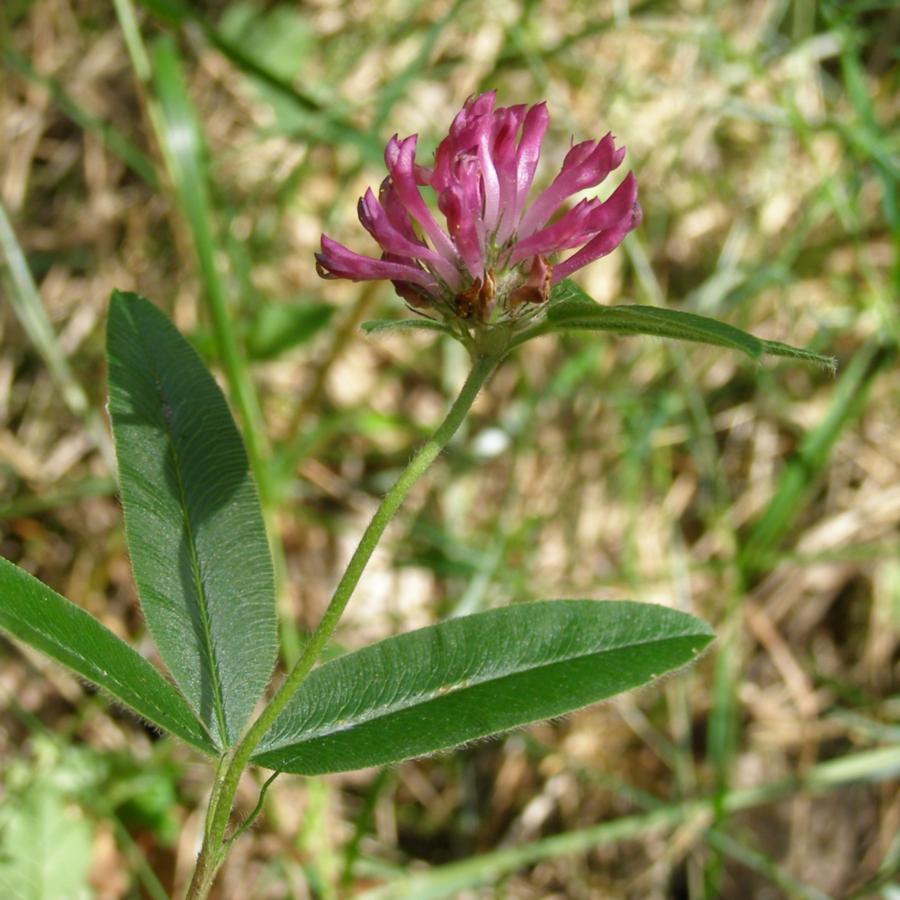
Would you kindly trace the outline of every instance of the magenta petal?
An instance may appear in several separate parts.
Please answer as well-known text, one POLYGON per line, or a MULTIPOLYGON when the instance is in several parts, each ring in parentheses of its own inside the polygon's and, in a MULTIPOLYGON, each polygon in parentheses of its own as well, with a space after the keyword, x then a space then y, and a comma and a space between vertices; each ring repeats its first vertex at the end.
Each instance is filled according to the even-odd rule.
POLYGON ((618 221, 612 228, 601 232, 580 250, 564 261, 556 265, 553 270, 552 280, 554 284, 578 269, 608 254, 618 246, 629 232, 635 228, 641 222, 642 214, 639 204, 635 203, 632 208, 631 213, 618 221))
POLYGON ((470 152, 477 146, 477 134, 481 121, 486 118, 490 119, 496 97, 496 91, 491 91, 468 99, 451 124, 448 136, 443 142, 451 158, 461 153, 470 152))
POLYGON ((455 144, 451 138, 447 137, 437 147, 435 153, 435 162, 430 183, 435 192, 439 195, 450 186, 453 180, 452 170, 455 153, 455 144))
POLYGON ((475 131, 473 118, 470 114, 471 98, 454 119, 448 135, 439 144, 435 152, 435 163, 430 184, 438 194, 447 189, 455 180, 454 171, 455 165, 461 155, 471 155, 476 149, 475 131))
POLYGON ((439 194, 453 183, 456 164, 462 159, 478 155, 481 137, 484 131, 490 133, 496 116, 505 114, 506 110, 493 111, 496 96, 496 92, 492 91, 468 99, 463 108, 455 117, 447 137, 441 141, 435 153, 435 164, 431 184, 439 194))
POLYGON ((602 205, 598 199, 581 201, 554 223, 536 232, 524 240, 520 240, 515 244, 509 263, 515 265, 527 258, 536 254, 547 255, 581 245, 601 229, 589 227, 590 215, 602 205))
POLYGON ((495 233, 498 224, 500 209, 500 184, 491 151, 490 121, 486 120, 479 136, 478 150, 484 199, 483 221, 486 233, 495 233))
POLYGON ((385 279, 407 281, 429 288, 437 286, 431 275, 414 264, 412 260, 403 263, 378 260, 356 253, 323 234, 321 238, 322 252, 316 255, 318 273, 325 278, 347 278, 355 281, 385 279))
POLYGON ((540 156, 541 145, 549 123, 549 114, 545 103, 540 103, 530 108, 525 117, 522 133, 516 152, 516 192, 514 213, 510 220, 504 222, 504 232, 508 227, 508 233, 502 236, 503 241, 507 239, 518 227, 533 180, 540 156))
POLYGON ((435 250, 451 263, 455 262, 458 257, 455 247, 449 237, 439 226, 425 204, 419 192, 414 172, 417 135, 413 135, 400 142, 393 138, 386 151, 386 161, 397 195, 411 217, 416 220, 431 240, 435 250))
POLYGON ((527 237, 546 223, 562 203, 575 192, 601 183, 613 168, 620 163, 623 155, 622 148, 617 151, 611 134, 607 134, 599 143, 584 142, 571 148, 564 161, 562 169, 551 184, 535 201, 525 213, 519 229, 519 237, 527 237))
POLYGON ((611 251, 640 220, 636 181, 630 172, 607 200, 584 199, 565 212, 567 198, 599 183, 623 161, 625 148, 616 148, 612 135, 571 146, 556 177, 530 206, 528 202, 549 120, 546 103, 496 108, 496 93, 487 92, 468 98, 435 151, 433 167, 416 162, 417 136, 392 137, 384 150, 388 174, 377 195, 371 189, 359 200, 359 219, 383 250, 380 260, 357 254, 324 235, 316 266, 323 277, 359 280, 388 279, 413 308, 439 307, 444 315, 474 316, 482 325, 493 322, 490 311, 495 302, 502 304, 503 316, 517 317, 520 304, 546 302, 550 284, 611 251), (447 225, 439 224, 419 188, 433 189, 447 225), (573 255, 553 266, 558 254, 575 249, 573 255))
POLYGON ((468 98, 459 117, 465 114, 465 116, 460 122, 460 126, 462 126, 471 119, 490 115, 493 111, 496 100, 496 90, 491 90, 476 96, 468 98))
POLYGON ((474 160, 468 160, 458 165, 459 179, 439 196, 439 207, 447 219, 448 229, 470 275, 474 278, 484 279, 484 249, 485 227, 481 217, 481 200, 480 187, 477 179, 478 167, 474 160))
POLYGON ((419 256, 423 258, 434 252, 416 238, 414 232, 406 232, 396 228, 370 188, 358 203, 358 215, 360 222, 385 251, 412 257, 419 256))
POLYGON ((394 134, 389 140, 385 148, 384 158, 386 167, 389 171, 396 165, 399 157, 400 149, 400 142, 397 134, 394 134))
POLYGON ((536 232, 524 240, 519 241, 514 248, 509 262, 514 265, 534 254, 550 254, 583 244, 601 231, 612 228, 622 219, 631 215, 637 196, 637 184, 634 174, 630 172, 608 199, 602 203, 597 199, 581 201, 554 223, 536 232))
POLYGON ((360 221, 366 229, 385 251, 389 253, 418 259, 434 270, 443 279, 455 287, 458 281, 458 275, 455 267, 416 238, 413 232, 406 234, 395 227, 370 188, 364 197, 359 200, 358 213, 360 221))
POLYGON ((491 152, 499 183, 499 196, 500 218, 497 240, 501 243, 507 239, 514 227, 516 200, 516 138, 526 111, 524 104, 512 107, 498 110, 494 117, 491 140, 492 146, 491 152))
POLYGON ((412 242, 421 241, 413 227, 408 213, 397 195, 396 191, 389 176, 381 182, 378 199, 388 219, 394 228, 412 242))
POLYGON ((512 170, 511 175, 515 174, 515 166, 517 146, 516 141, 527 107, 524 104, 498 110, 494 117, 492 132, 492 153, 499 169, 501 164, 505 167, 509 166, 512 170))
MULTIPOLYGON (((560 174, 565 176, 570 174, 587 161, 596 150, 600 142, 591 140, 587 140, 571 146, 564 159, 560 172, 560 174)), ((611 136, 608 134, 601 140, 606 140, 611 136)))
POLYGON ((447 219, 448 227, 468 271, 473 278, 478 277, 483 268, 481 255, 476 243, 473 224, 462 199, 462 189, 457 185, 446 190, 441 196, 441 209, 447 219))
POLYGON ((633 172, 629 172, 620 184, 608 199, 594 209, 586 219, 587 231, 594 232, 610 228, 616 223, 631 214, 637 199, 637 183, 633 172))

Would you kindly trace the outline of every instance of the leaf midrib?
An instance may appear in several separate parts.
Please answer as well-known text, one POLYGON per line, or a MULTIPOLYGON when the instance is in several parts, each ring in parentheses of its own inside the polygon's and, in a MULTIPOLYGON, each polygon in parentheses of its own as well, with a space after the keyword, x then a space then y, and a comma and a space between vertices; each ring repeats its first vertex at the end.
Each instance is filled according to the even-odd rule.
MULTIPOLYGON (((581 311, 568 315, 551 315, 550 320, 561 327, 628 331, 634 334, 651 333, 651 321, 655 326, 656 333, 681 329, 683 333, 679 336, 665 335, 679 339, 719 345, 742 351, 756 359, 766 350, 764 341, 727 323, 711 320, 686 311, 672 310, 673 316, 658 315, 657 308, 638 304, 621 304, 605 307, 596 305, 584 310, 584 317, 580 316, 581 311), (647 321, 638 326, 617 318, 617 314, 626 318, 630 315, 645 317, 647 321), (713 325, 719 326, 722 330, 717 332, 713 325)), ((576 299, 559 302, 578 302, 576 299)), ((583 304, 588 307, 588 300, 583 304)))
MULTIPOLYGON (((198 559, 195 535, 190 517, 182 471, 181 460, 176 447, 173 430, 168 419, 163 411, 167 401, 164 391, 162 378, 154 358, 145 341, 143 330, 138 328, 139 339, 153 374, 154 387, 161 405, 161 417, 168 440, 170 453, 173 460, 183 523, 188 546, 191 569, 195 590, 197 594, 204 649, 213 689, 213 704, 221 740, 227 744, 229 740, 221 683, 218 677, 218 668, 215 656, 208 613, 209 603, 198 559)), ((174 404, 169 404, 174 411, 174 404)))
POLYGON ((367 707, 368 715, 360 715, 349 718, 339 728, 334 721, 330 726, 303 732, 300 736, 282 743, 261 746, 259 754, 266 754, 302 744, 315 739, 351 730, 365 724, 442 698, 458 692, 525 673, 534 673, 560 665, 615 651, 624 650, 686 638, 712 637, 701 633, 682 634, 625 643, 588 652, 574 654, 554 661, 533 666, 522 665, 506 670, 500 675, 496 672, 480 677, 465 679, 468 683, 463 687, 453 690, 449 690, 442 694, 436 689, 427 694, 419 694, 406 700, 375 707, 367 707))

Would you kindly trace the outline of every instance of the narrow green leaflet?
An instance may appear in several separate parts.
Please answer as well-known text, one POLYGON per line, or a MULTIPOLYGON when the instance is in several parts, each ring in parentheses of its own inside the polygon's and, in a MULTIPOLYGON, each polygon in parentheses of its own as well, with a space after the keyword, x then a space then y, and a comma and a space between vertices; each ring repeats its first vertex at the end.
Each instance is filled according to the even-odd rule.
POLYGON ((453 331, 442 323, 429 319, 421 318, 419 319, 382 320, 374 320, 363 322, 360 327, 368 335, 380 334, 400 330, 423 330, 439 332, 453 336, 453 331))
POLYGON ((557 600, 522 604, 455 619, 388 639, 316 668, 263 739, 252 760, 269 768, 309 775, 348 770, 389 763, 442 750, 538 720, 555 717, 648 682, 666 672, 690 662, 713 638, 710 627, 689 615, 660 606, 624 601, 557 600))
POLYGON ((99 687, 146 719, 207 753, 214 754, 215 747, 180 694, 151 664, 89 614, 7 560, 0 557, 0 629, 26 644, 44 653, 99 687))
POLYGON ((142 297, 115 292, 111 300, 108 327, 109 409, 115 438, 129 552, 144 614, 163 660, 188 701, 220 747, 234 743, 268 682, 276 655, 276 624, 272 566, 259 504, 244 448, 221 391, 195 352, 163 313, 142 297))
POLYGON ((823 365, 833 370, 835 366, 834 358, 778 342, 763 340, 726 323, 692 313, 653 306, 631 305, 604 306, 597 303, 571 281, 565 279, 555 290, 547 311, 547 322, 552 330, 601 330, 633 335, 642 334, 721 346, 742 352, 756 360, 766 354, 799 359, 823 365))

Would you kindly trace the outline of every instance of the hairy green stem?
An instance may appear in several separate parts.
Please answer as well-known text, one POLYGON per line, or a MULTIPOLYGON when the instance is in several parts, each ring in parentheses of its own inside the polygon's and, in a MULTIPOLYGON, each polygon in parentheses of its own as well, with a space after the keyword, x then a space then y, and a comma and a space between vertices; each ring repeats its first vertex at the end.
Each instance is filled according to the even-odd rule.
POLYGON ((431 437, 418 451, 383 499, 361 539, 318 626, 305 646, 303 653, 265 708, 225 761, 223 774, 215 782, 207 813, 203 844, 188 894, 188 900, 203 900, 207 895, 226 851, 225 834, 239 780, 257 745, 308 675, 331 636, 374 550, 388 525, 413 486, 444 448, 462 423, 483 384, 499 361, 500 356, 484 355, 476 358, 460 393, 450 408, 444 420, 431 437))

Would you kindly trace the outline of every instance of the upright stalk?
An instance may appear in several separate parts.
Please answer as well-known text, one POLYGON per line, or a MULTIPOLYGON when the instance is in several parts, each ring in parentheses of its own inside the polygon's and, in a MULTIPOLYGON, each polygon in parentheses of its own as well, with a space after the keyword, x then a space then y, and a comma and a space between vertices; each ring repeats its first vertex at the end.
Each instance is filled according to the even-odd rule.
POLYGON ((500 359, 499 355, 478 355, 458 396, 450 408, 444 420, 431 437, 418 451, 383 499, 361 539, 319 624, 306 645, 302 655, 260 715, 224 762, 215 781, 207 812, 203 844, 187 896, 188 900, 202 900, 207 897, 216 873, 224 858, 226 848, 225 834, 239 780, 257 745, 308 675, 333 632, 380 538, 412 487, 441 452, 457 430, 471 407, 480 389, 500 359))

